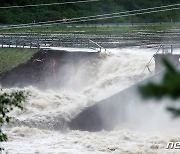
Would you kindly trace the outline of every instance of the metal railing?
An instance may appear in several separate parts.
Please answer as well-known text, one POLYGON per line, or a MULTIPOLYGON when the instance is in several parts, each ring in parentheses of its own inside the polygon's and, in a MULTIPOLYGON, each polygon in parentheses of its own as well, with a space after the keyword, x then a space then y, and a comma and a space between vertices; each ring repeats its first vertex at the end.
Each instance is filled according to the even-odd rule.
POLYGON ((10 48, 35 48, 54 47, 65 47, 84 48, 90 48, 95 50, 99 50, 97 51, 100 52, 104 49, 106 52, 106 49, 101 45, 93 40, 92 40, 87 37, 71 35, 51 36, 52 37, 46 36, 24 36, 15 36, 7 35, 5 36, 1 35, 0 38, 0 47, 3 48, 7 47, 10 48))
POLYGON ((157 50, 153 55, 147 64, 144 68, 143 71, 140 76, 139 80, 142 80, 142 78, 146 70, 148 70, 152 75, 153 71, 151 71, 150 66, 150 65, 154 58, 154 55, 158 54, 161 50, 162 54, 173 54, 173 45, 169 45, 169 46, 162 44, 161 44, 157 50), (170 53, 169 51, 170 48, 170 53))
POLYGON ((93 43, 99 50, 97 51, 100 52, 102 51, 103 48, 105 52, 106 50, 107 49, 103 47, 96 42, 90 39, 89 38, 89 42, 93 43))

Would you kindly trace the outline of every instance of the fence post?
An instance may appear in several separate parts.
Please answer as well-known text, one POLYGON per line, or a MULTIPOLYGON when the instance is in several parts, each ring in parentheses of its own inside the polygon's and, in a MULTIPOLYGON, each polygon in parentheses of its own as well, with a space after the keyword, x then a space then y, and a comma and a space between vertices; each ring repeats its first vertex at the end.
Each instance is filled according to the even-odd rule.
POLYGON ((25 43, 23 39, 23 49, 25 47, 25 43))
POLYGON ((39 36, 37 36, 37 48, 39 48, 39 36))
POLYGON ((89 49, 89 45, 90 43, 88 38, 88 40, 88 47, 89 49))
POLYGON ((16 38, 16 49, 18 45, 18 40, 16 38))
POLYGON ((31 39, 30 46, 30 50, 32 47, 32 41, 31 39))
POLYGON ((10 49, 11 42, 9 38, 9 47, 10 49))
POLYGON ((58 43, 59 41, 59 48, 61 45, 60 37, 58 43))
POLYGON ((2 47, 3 49, 4 40, 2 37, 2 47))
POLYGON ((54 40, 55 39, 51 38, 51 46, 54 46, 54 40))
POLYGON ((173 45, 171 45, 171 55, 173 52, 173 45))
POLYGON ((162 47, 162 52, 164 55, 164 44, 162 47))
POLYGON ((81 49, 82 47, 82 37, 81 39, 81 49))
POLYGON ((45 47, 46 45, 46 37, 45 39, 45 47))
POLYGON ((72 42, 73 40, 72 44, 73 42, 73 47, 75 47, 76 41, 76 35, 74 34, 73 38, 72 42))

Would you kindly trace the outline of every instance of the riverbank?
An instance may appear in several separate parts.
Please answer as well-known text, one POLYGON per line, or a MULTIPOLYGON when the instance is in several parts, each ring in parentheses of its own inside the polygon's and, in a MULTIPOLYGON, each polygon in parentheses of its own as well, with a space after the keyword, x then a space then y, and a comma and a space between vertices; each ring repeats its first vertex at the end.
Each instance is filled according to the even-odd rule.
POLYGON ((37 52, 37 49, 30 49, 14 48, 0 48, 0 73, 10 70, 13 68, 14 68, 20 64, 25 63, 30 59, 35 52, 37 52))
POLYGON ((110 32, 112 33, 137 30, 153 30, 157 31, 164 30, 169 30, 180 29, 180 23, 158 23, 149 23, 142 25, 144 24, 135 24, 131 23, 133 24, 122 25, 124 24, 109 24, 105 25, 101 24, 87 25, 68 25, 64 26, 62 25, 46 26, 41 26, 25 27, 21 26, 23 27, 0 27, 0 33, 42 33, 67 33, 71 32, 78 33, 96 33, 94 34, 103 33, 107 32, 106 33, 110 32))

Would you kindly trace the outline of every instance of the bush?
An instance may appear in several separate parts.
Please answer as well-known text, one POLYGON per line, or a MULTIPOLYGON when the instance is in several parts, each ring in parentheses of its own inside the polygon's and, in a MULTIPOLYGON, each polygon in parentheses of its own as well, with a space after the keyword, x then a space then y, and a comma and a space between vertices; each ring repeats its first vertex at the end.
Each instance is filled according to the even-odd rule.
MULTIPOLYGON (((9 118, 8 113, 14 109, 15 107, 20 109, 23 110, 23 107, 22 102, 25 101, 26 97, 24 93, 24 91, 12 92, 10 93, 4 92, 1 88, 0 93, 0 142, 8 141, 6 140, 8 139, 6 134, 2 132, 2 127, 5 123, 9 123, 10 119, 10 116, 9 118)), ((0 147, 0 151, 1 151, 4 149, 0 147)))

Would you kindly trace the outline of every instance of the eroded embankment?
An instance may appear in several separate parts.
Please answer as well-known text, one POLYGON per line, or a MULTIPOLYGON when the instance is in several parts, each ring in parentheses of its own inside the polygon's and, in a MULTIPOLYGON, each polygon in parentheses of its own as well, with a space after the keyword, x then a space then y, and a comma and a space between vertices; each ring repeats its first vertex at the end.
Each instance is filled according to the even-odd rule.
MULTIPOLYGON (((62 82, 60 77, 56 75, 58 74, 60 69, 66 65, 73 65, 73 67, 76 67, 76 64, 80 62, 83 58, 83 60, 87 60, 90 58, 94 58, 98 57, 98 53, 88 52, 72 52, 53 50, 42 50, 42 49, 33 55, 33 56, 27 63, 19 65, 19 66, 7 72, 0 74, 0 83, 2 87, 23 87, 31 85, 31 86, 35 86, 39 88, 47 88, 47 86, 51 87, 56 87, 56 83, 58 82, 62 82), (47 83, 48 80, 48 85, 47 83)), ((74 70, 78 69, 79 68, 74 68, 74 70)), ((62 74, 62 78, 63 76, 65 74, 62 74)))

